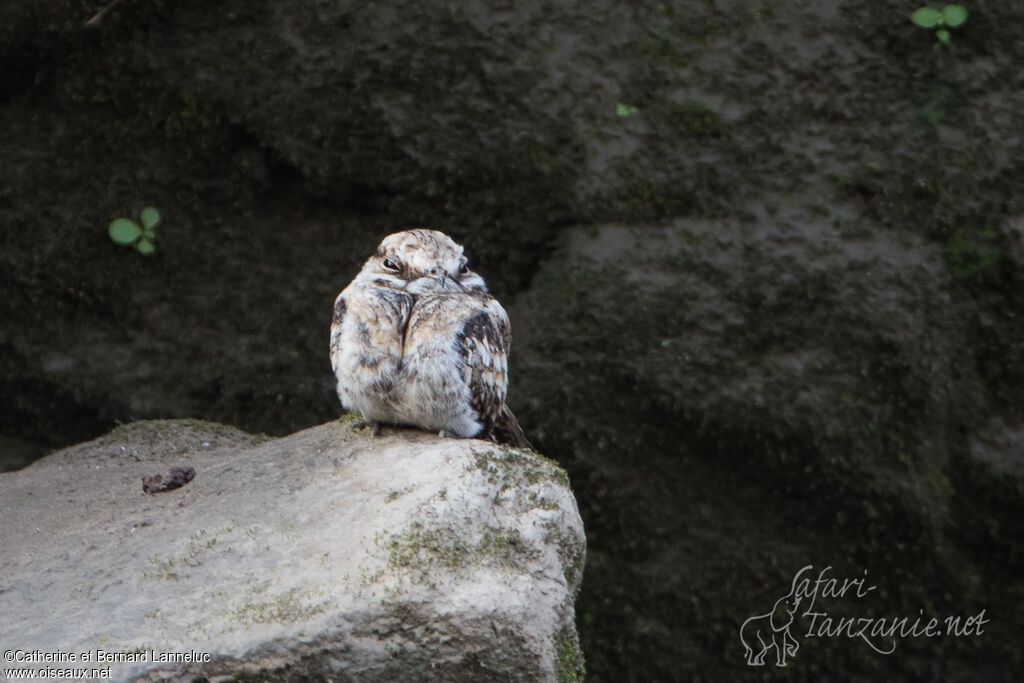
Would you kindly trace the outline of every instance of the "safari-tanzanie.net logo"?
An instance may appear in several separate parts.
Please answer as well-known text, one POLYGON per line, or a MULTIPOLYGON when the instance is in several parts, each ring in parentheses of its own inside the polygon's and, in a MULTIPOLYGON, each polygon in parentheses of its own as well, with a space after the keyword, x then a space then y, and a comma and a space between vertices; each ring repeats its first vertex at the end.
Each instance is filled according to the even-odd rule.
POLYGON ((813 565, 806 565, 795 575, 789 592, 776 600, 770 611, 749 617, 740 627, 740 637, 747 665, 762 666, 769 662, 784 668, 789 659, 796 656, 803 638, 844 638, 860 640, 877 653, 884 655, 892 654, 897 648, 897 641, 905 638, 974 637, 984 635, 985 609, 972 616, 954 616, 936 617, 925 615, 923 609, 913 616, 835 616, 814 606, 818 599, 842 599, 844 603, 864 601, 877 586, 868 584, 866 569, 859 578, 839 578, 831 575, 832 567, 828 565, 814 576, 813 565))

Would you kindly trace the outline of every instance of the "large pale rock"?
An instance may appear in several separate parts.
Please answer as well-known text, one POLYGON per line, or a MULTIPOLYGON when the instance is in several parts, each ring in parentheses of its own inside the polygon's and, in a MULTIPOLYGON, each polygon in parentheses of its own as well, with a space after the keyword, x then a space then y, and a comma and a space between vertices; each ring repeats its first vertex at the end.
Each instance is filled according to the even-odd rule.
POLYGON ((0 645, 23 653, 76 653, 79 662, 23 666, 109 667, 114 680, 150 680, 202 676, 212 679, 259 673, 276 679, 395 680, 576 680, 583 672, 574 623, 574 598, 581 579, 585 544, 582 525, 565 473, 543 457, 474 440, 447 440, 417 431, 390 431, 375 439, 338 421, 272 441, 206 422, 164 421, 129 424, 102 438, 49 456, 23 471, 0 475, 0 645), (154 495, 143 494, 141 479, 176 466, 193 466, 198 474, 182 488, 154 495), (98 654, 145 661, 95 662, 98 654), (201 661, 160 662, 170 656, 201 661), (95 661, 81 663, 87 651, 95 661))

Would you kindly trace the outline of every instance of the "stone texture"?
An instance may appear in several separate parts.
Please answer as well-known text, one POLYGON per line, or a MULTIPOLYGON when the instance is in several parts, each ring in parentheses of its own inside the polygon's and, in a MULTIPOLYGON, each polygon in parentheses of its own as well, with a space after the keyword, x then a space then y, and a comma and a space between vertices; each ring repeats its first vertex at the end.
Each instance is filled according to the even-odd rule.
MULTIPOLYGON (((518 305, 517 358, 511 393, 528 398, 518 414, 543 447, 563 454, 584 509, 590 535, 587 588, 580 602, 580 627, 592 670, 608 680, 620 661, 642 661, 651 679, 711 675, 724 664, 706 660, 705 652, 728 652, 725 665, 738 678, 748 671, 736 634, 769 584, 785 585, 795 570, 818 559, 854 576, 866 571, 887 591, 870 609, 898 614, 908 602, 945 614, 974 613, 991 605, 1018 601, 1016 582, 987 582, 1012 560, 1021 517, 1020 420, 991 417, 993 388, 972 362, 974 309, 958 291, 941 249, 911 234, 865 234, 824 225, 799 194, 774 200, 772 210, 756 200, 743 206, 747 218, 666 221, 645 227, 610 224, 572 228, 518 305)), ((821 671, 860 671, 883 677, 895 665, 951 680, 970 680, 975 671, 963 663, 1001 650, 1015 657, 1012 616, 981 638, 944 643, 948 659, 936 660, 926 639, 901 644, 900 657, 873 658, 841 641, 819 641, 791 664, 794 676, 808 681, 821 671)), ((985 676, 1002 681, 1012 666, 994 665, 985 676)), ((839 202, 831 209, 840 215, 853 207, 839 202)))
POLYGON ((2 510, 0 574, 0 642, 8 649, 73 652, 209 652, 209 663, 124 662, 112 664, 114 680, 154 680, 199 675, 212 679, 253 674, 280 680, 575 680, 583 673, 574 624, 574 597, 581 581, 585 545, 582 526, 564 471, 542 457, 474 440, 448 440, 420 432, 387 430, 377 439, 338 421, 275 440, 257 437, 214 424, 190 421, 130 423, 97 440, 56 453, 19 472, 0 475, 2 510), (184 464, 196 468, 196 478, 181 488, 156 495, 143 495, 140 478, 184 464))

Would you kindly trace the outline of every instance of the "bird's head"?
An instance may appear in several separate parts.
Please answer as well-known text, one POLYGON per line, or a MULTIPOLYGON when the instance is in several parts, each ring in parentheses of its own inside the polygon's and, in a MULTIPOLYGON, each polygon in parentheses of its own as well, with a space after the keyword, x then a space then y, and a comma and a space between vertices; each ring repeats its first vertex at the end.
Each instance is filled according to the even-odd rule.
POLYGON ((434 292, 450 291, 455 292, 474 290, 486 292, 486 286, 482 278, 468 268, 463 248, 442 232, 426 229, 413 229, 388 235, 364 265, 360 275, 373 280, 376 284, 404 290, 416 295, 434 292))

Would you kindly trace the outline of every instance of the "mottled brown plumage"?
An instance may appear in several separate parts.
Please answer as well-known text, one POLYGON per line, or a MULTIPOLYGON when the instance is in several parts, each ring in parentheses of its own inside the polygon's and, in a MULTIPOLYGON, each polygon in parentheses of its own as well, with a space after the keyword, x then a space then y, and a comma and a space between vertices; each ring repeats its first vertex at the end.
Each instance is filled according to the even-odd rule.
POLYGON ((467 267, 462 247, 439 231, 416 229, 389 235, 351 283, 336 299, 331 331, 331 354, 339 398, 346 409, 359 412, 370 423, 406 424, 437 431, 446 436, 489 438, 521 447, 530 446, 506 402, 511 331, 508 316, 497 300, 488 294, 484 281, 467 267))

